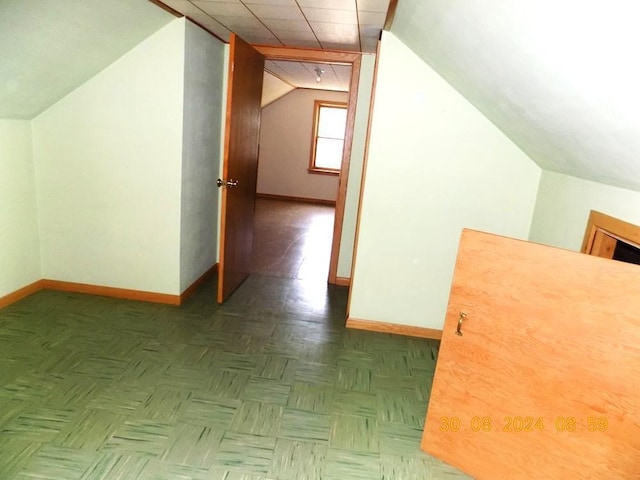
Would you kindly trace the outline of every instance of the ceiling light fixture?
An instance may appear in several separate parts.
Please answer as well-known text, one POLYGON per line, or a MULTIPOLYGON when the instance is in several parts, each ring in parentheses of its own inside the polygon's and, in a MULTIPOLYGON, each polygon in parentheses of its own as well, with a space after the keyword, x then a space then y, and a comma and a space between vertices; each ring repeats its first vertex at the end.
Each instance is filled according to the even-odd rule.
POLYGON ((316 72, 316 82, 319 83, 321 82, 323 73, 324 73, 324 70, 319 67, 317 67, 313 70, 316 72))

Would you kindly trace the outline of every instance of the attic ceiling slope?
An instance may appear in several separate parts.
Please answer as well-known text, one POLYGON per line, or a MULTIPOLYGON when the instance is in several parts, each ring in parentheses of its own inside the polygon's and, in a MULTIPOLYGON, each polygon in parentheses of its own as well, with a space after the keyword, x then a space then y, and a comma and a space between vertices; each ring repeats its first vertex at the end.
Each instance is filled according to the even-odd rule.
POLYGON ((640 64, 637 60, 637 47, 640 43, 640 4, 623 0, 511 0, 507 2, 496 0, 399 0, 391 29, 393 33, 473 104, 542 168, 602 183, 640 191, 640 64))
POLYGON ((0 5, 0 118, 11 119, 31 119, 92 77, 150 35, 176 18, 146 0, 1 0, 0 5))

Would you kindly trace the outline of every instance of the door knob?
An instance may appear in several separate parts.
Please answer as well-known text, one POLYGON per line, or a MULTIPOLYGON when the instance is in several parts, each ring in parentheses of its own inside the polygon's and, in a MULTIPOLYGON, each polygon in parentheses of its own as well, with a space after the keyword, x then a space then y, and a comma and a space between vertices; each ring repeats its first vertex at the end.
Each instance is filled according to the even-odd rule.
POLYGON ((238 180, 228 179, 230 180, 225 181, 219 178, 218 178, 216 183, 219 188, 223 187, 227 187, 231 188, 233 187, 237 187, 239 182, 238 180))

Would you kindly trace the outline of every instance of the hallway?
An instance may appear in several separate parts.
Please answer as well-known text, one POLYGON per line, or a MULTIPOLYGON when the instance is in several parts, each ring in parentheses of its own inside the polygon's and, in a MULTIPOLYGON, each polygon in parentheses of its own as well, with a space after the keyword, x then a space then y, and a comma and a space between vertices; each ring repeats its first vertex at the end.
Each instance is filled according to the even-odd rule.
POLYGON ((257 198, 254 231, 254 241, 251 273, 278 277, 326 281, 328 276, 335 208, 333 206, 262 198, 257 198))

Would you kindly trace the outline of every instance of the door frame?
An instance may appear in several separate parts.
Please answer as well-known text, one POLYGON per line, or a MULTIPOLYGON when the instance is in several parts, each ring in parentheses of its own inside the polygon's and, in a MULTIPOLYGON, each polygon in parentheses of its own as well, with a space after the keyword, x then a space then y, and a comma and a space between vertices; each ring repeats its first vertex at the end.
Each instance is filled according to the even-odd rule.
POLYGON ((266 60, 283 60, 307 62, 350 65, 351 71, 347 111, 347 121, 343 153, 335 211, 332 244, 328 279, 328 283, 348 286, 350 280, 338 279, 337 272, 344 218, 349 171, 353 141, 356 109, 362 54, 358 52, 348 52, 294 48, 251 45, 264 56, 266 60))

